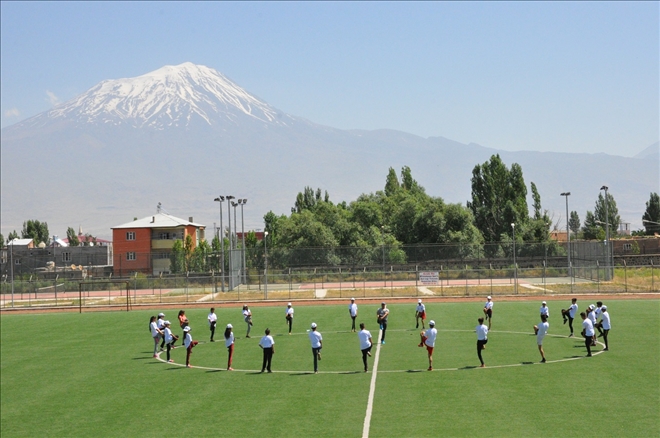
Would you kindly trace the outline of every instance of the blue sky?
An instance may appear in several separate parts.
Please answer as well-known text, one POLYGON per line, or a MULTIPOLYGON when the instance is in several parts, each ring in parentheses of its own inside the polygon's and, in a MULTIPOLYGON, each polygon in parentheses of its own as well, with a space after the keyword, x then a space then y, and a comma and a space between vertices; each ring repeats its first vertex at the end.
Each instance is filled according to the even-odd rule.
POLYGON ((599 153, 632 156, 659 139, 660 23, 659 2, 536 2, 456 3, 248 2, 119 2, 1 2, 1 126, 6 127, 78 95, 102 80, 137 76, 167 65, 189 61, 215 68, 274 107, 321 124, 347 129, 396 129, 423 136, 442 136, 465 143, 473 142, 496 149, 599 153))

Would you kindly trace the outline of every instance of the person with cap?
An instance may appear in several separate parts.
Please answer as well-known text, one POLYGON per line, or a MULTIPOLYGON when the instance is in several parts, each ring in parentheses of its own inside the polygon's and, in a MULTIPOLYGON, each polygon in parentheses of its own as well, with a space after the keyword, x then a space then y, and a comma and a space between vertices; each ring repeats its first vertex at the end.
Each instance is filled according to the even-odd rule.
POLYGON ((211 333, 210 336, 210 342, 214 342, 214 337, 217 321, 217 316, 215 313, 215 309, 211 308, 209 314, 207 318, 209 323, 209 328, 211 333))
MULTIPOLYGON (((594 329, 595 330, 597 324, 595 311, 596 307, 593 303, 588 307, 587 312, 587 316, 588 318, 591 322, 594 329)), ((591 346, 596 346, 597 339, 594 331, 594 334, 592 338, 592 341, 591 346)))
POLYGON ((233 328, 232 324, 227 324, 224 334, 225 344, 228 350, 228 354, 227 371, 233 371, 232 364, 234 348, 234 334, 232 330, 233 328))
POLYGON ((168 362, 173 362, 170 356, 170 352, 174 347, 175 342, 178 340, 178 337, 172 333, 170 326, 170 321, 165 320, 164 323, 164 341, 166 345, 167 359, 168 362))
POLYGON ((610 316, 607 310, 607 306, 602 305, 600 315, 601 319, 597 325, 599 329, 602 329, 602 336, 605 346, 604 351, 609 351, 608 340, 608 335, 611 328, 610 316))
POLYGON ((540 316, 545 315, 547 320, 548 318, 549 320, 549 309, 547 306, 547 305, 546 301, 543 301, 541 306, 540 309, 540 316))
POLYGON ((317 323, 312 322, 311 326, 311 330, 309 333, 309 337, 314 358, 314 373, 317 374, 318 372, 318 363, 321 359, 322 340, 323 340, 321 333, 317 329, 317 323))
MULTIPOLYGON (((180 326, 182 330, 187 326, 189 325, 189 322, 184 310, 180 310, 178 314, 178 318, 180 326)), ((183 334, 184 340, 185 338, 185 331, 183 334)))
POLYGON ((425 319, 426 317, 425 306, 422 302, 422 299, 418 299, 418 303, 416 307, 415 315, 416 319, 416 329, 420 328, 419 327, 419 321, 421 317, 422 323, 422 328, 425 329, 425 319))
POLYGON ((488 321, 488 329, 490 329, 491 325, 492 316, 493 308, 493 304, 492 297, 488 295, 487 300, 487 301, 484 306, 483 310, 485 317, 488 321))
POLYGON ((545 336, 549 328, 549 324, 547 321, 547 317, 543 314, 541 314, 541 323, 534 326, 534 331, 537 338, 537 342, 538 348, 542 358, 541 363, 545 363, 546 360, 542 344, 545 336))
POLYGON ((266 370, 271 374, 271 367, 272 357, 274 353, 274 340, 270 333, 270 329, 266 327, 265 334, 261 339, 259 343, 260 348, 262 348, 263 352, 263 359, 261 373, 262 373, 266 370))
POLYGON ((293 310, 292 305, 290 302, 287 305, 286 313, 285 314, 285 318, 288 325, 288 334, 291 335, 294 312, 294 308, 293 310))
POLYGON ((184 342, 186 349, 186 367, 191 368, 190 361, 190 357, 192 350, 198 343, 198 341, 194 341, 190 332, 191 328, 188 324, 183 330, 185 335, 184 342))
POLYGON ((154 341, 154 348, 153 357, 158 357, 158 348, 161 337, 163 333, 158 327, 158 323, 156 322, 157 318, 156 316, 151 316, 150 319, 149 329, 151 333, 152 337, 154 341))
POLYGON ((480 367, 486 367, 482 357, 482 351, 486 348, 485 346, 488 341, 488 327, 484 323, 484 319, 485 318, 482 317, 478 318, 478 324, 475 329, 477 336, 477 349, 478 357, 481 363, 480 367))
POLYGON ((568 321, 570 330, 570 334, 569 337, 574 337, 573 321, 577 314, 578 307, 577 302, 577 298, 572 298, 570 307, 567 309, 562 309, 561 313, 563 318, 564 324, 568 321))
POLYGON ((437 335, 437 331, 435 327, 435 323, 432 319, 429 323, 429 328, 424 331, 420 332, 420 336, 421 340, 419 347, 426 347, 428 356, 429 364, 428 372, 433 370, 432 364, 433 360, 433 351, 437 335))
POLYGON ((252 315, 248 305, 244 305, 243 308, 242 312, 244 320, 245 321, 247 325, 247 329, 246 338, 250 338, 249 334, 252 326, 253 325, 252 320, 252 315))
POLYGON ((351 331, 354 332, 356 331, 355 321, 358 313, 358 307, 356 303, 355 305, 355 298, 351 298, 351 302, 348 307, 349 313, 352 320, 352 326, 351 331))
MULTIPOLYGON (((164 325, 165 318, 164 320, 165 314, 161 312, 161 313, 158 314, 157 324, 159 329, 164 333, 165 323, 164 325)), ((164 336, 161 336, 160 351, 162 352, 164 349, 165 344, 165 340, 164 336)))
POLYGON ((385 338, 388 320, 389 313, 389 309, 386 308, 386 303, 382 301, 381 306, 377 311, 377 322, 380 326, 381 332, 381 341, 380 339, 381 344, 385 344, 385 338))
POLYGON ((595 332, 591 320, 587 316, 586 312, 581 312, 580 315, 583 321, 582 326, 583 326, 582 335, 585 340, 585 346, 587 350, 587 357, 592 357, 591 350, 592 340, 595 332))
POLYGON ((372 340, 372 336, 370 332, 365 328, 365 323, 360 323, 359 327, 362 329, 358 333, 358 337, 360 342, 360 346, 364 368, 364 372, 368 372, 367 356, 371 356, 371 349, 373 344, 372 340))

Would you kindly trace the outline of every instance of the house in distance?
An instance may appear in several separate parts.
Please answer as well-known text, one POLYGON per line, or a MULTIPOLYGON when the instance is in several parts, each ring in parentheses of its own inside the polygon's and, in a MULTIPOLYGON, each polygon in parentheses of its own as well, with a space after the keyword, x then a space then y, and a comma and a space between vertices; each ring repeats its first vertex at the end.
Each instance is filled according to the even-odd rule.
POLYGON ((194 223, 192 217, 186 220, 164 213, 159 210, 155 215, 135 220, 131 222, 112 227, 114 252, 113 263, 115 276, 121 277, 137 272, 154 275, 169 273, 172 248, 176 240, 185 241, 187 236, 192 236, 193 250, 205 237, 205 225, 194 223))

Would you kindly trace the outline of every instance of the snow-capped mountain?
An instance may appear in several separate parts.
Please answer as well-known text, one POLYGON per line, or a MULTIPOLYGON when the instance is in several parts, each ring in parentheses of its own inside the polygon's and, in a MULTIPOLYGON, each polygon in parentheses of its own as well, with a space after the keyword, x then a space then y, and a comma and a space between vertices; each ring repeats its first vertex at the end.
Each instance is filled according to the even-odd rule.
POLYGON ((245 117, 262 123, 286 126, 291 118, 250 94, 216 70, 187 62, 176 66, 167 66, 138 77, 102 81, 81 95, 50 110, 19 124, 23 126, 38 126, 64 119, 73 120, 78 123, 93 124, 127 125, 137 128, 165 129, 169 127, 189 127, 198 119, 211 126, 227 122, 238 124, 245 117))
POLYGON ((630 158, 605 155, 499 151, 473 144, 462 144, 442 137, 424 138, 394 130, 350 131, 323 126, 285 113, 258 99, 212 68, 186 63, 176 66, 167 66, 139 77, 103 81, 81 95, 46 112, 2 129, 0 170, 1 232, 6 236, 30 218, 48 222, 51 233, 65 235, 67 227, 80 227, 100 237, 110 237, 110 227, 153 213, 159 201, 174 216, 190 217, 210 228, 218 219, 218 205, 212 200, 218 196, 231 194, 250 201, 245 208, 245 229, 263 228, 263 215, 270 210, 278 214, 288 214, 298 192, 306 186, 327 190, 334 202, 355 200, 358 195, 383 189, 389 166, 399 171, 405 164, 428 193, 453 203, 464 203, 470 198, 472 169, 498 152, 508 166, 515 162, 522 166, 526 183, 535 182, 540 192, 544 209, 550 210, 554 222, 563 222, 566 200, 558 194, 571 190, 570 209, 578 211, 581 218, 593 207, 601 186, 606 183, 616 200, 621 217, 638 229, 649 193, 658 190, 658 155, 630 158))

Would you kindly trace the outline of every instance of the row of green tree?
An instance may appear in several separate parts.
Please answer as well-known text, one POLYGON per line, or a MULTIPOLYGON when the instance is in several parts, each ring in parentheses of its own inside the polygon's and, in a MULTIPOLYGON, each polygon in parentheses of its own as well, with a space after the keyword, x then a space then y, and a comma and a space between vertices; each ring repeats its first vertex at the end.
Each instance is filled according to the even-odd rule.
MULTIPOLYGON (((9 233, 6 242, 3 235, 0 232, 0 247, 4 248, 7 242, 20 238, 26 239, 27 238, 32 239, 36 245, 43 243, 46 245, 50 245, 51 241, 47 222, 41 222, 38 220, 28 220, 23 222, 23 227, 20 236, 15 230, 9 233)), ((81 243, 79 238, 75 231, 72 227, 68 227, 67 232, 67 238, 70 246, 79 246, 81 243)), ((96 238, 90 234, 85 234, 85 237, 88 242, 92 242, 96 241, 96 238)))

